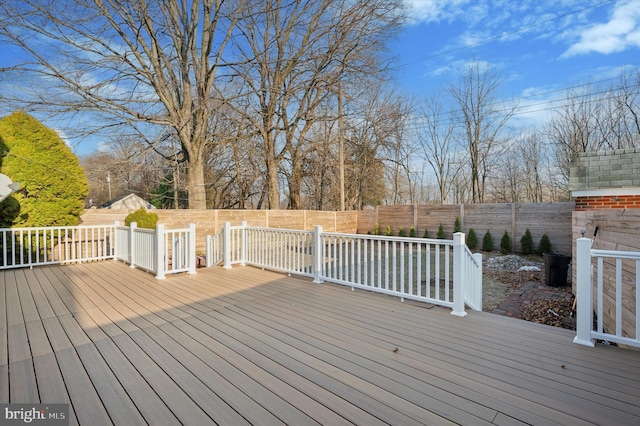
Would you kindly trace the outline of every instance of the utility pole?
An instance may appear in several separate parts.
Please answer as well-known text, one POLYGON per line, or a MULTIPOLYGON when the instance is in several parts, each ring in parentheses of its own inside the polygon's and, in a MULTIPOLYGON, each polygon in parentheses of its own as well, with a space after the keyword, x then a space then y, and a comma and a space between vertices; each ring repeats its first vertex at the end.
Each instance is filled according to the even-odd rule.
POLYGON ((340 211, 345 211, 345 186, 344 163, 344 149, 343 126, 343 117, 342 100, 343 96, 342 89, 342 84, 338 82, 338 125, 339 153, 339 175, 340 197, 340 211))

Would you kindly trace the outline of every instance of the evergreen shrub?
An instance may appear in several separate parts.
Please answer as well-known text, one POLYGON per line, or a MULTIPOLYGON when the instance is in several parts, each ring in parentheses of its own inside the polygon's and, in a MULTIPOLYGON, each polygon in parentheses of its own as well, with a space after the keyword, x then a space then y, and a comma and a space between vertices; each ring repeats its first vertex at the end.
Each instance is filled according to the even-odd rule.
POLYGON ((141 208, 129 214, 125 219, 125 226, 130 226, 131 223, 135 222, 139 228, 151 229, 155 229, 157 225, 158 219, 158 215, 152 212, 148 212, 143 208, 141 208))
POLYGON ((483 238, 482 249, 484 251, 489 252, 493 251, 493 239, 491 234, 489 230, 488 229, 483 238))
POLYGON ((509 254, 511 251, 512 247, 512 243, 511 238, 506 229, 501 239, 500 246, 500 252, 503 254, 509 254))
POLYGON ((467 235, 466 242, 467 246, 470 250, 474 250, 477 248, 478 242, 477 236, 474 229, 470 228, 467 235))
POLYGON ((521 250, 522 254, 527 255, 531 254, 534 252, 534 248, 532 236, 530 231, 529 228, 527 228, 524 235, 521 238, 520 242, 521 250))
POLYGON ((541 255, 546 253, 547 254, 551 254, 551 243, 549 238, 547 234, 545 233, 544 233, 540 240, 537 252, 541 255))

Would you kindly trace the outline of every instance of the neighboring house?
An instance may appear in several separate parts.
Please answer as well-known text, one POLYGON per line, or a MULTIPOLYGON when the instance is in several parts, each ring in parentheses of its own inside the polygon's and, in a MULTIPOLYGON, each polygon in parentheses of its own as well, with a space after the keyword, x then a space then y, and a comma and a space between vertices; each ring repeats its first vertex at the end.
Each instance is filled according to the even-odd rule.
POLYGON ((123 195, 107 202, 101 205, 99 208, 104 209, 138 209, 142 208, 149 209, 155 209, 155 207, 151 204, 140 197, 132 193, 132 194, 123 195))

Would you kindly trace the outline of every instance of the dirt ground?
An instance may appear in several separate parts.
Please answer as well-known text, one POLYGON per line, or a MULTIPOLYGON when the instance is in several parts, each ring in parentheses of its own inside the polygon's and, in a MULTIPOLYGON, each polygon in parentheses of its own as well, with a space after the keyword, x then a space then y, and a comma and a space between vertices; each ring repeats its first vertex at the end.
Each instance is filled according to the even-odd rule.
MULTIPOLYGON (((501 312, 498 308, 509 296, 531 282, 539 283, 540 287, 544 286, 545 277, 543 260, 541 256, 522 256, 510 255, 504 256, 497 253, 483 253, 483 310, 490 312, 501 312)), ((522 300, 523 304, 515 309, 518 318, 529 321, 570 329, 574 328, 573 298, 563 298, 559 300, 541 300, 531 303, 525 298, 511 298, 511 300, 522 300)))
POLYGON ((498 253, 489 253, 483 252, 483 311, 492 311, 513 291, 530 281, 544 282, 544 264, 541 256, 531 256, 501 255, 498 253), (540 271, 518 271, 523 267, 537 267, 540 271))

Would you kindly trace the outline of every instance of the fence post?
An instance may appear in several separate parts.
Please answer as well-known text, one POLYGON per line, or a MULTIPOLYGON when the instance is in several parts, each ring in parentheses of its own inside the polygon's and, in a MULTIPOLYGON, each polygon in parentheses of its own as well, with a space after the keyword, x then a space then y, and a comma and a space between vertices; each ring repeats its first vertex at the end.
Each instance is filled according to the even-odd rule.
POLYGON ((165 249, 164 245, 165 241, 165 228, 163 224, 157 224, 155 232, 156 268, 156 279, 165 279, 165 249))
POLYGON ((225 222, 223 230, 223 268, 227 269, 231 269, 231 226, 230 222, 225 222))
POLYGON ((463 263, 465 260, 464 254, 465 234, 461 232, 453 233, 453 309, 451 314, 462 317, 466 316, 463 290, 464 280, 464 269, 465 265, 463 263))
POLYGON ((120 225, 120 221, 114 221, 114 223, 112 229, 113 230, 111 236, 110 240, 111 242, 110 249, 110 253, 113 257, 114 261, 118 261, 119 260, 117 256, 118 251, 118 246, 119 244, 123 244, 126 242, 122 241, 118 241, 117 237, 118 233, 117 229, 120 225))
POLYGON ((188 251, 189 269, 188 274, 197 274, 196 267, 197 258, 196 255, 196 223, 190 223, 188 227, 188 251))
POLYGON ((576 239, 576 249, 577 261, 576 265, 577 279, 576 291, 577 309, 576 334, 573 343, 594 347, 595 343, 591 337, 591 332, 593 329, 593 284, 591 274, 591 239, 585 237, 576 239))
POLYGON ((135 266, 135 240, 134 233, 135 235, 135 230, 137 227, 137 223, 135 222, 131 222, 129 228, 129 258, 130 268, 134 268, 135 266))
POLYGON ((205 266, 208 268, 212 266, 212 261, 213 251, 211 247, 212 241, 212 236, 210 235, 206 235, 205 259, 205 266))
POLYGON ((474 302, 477 306, 479 311, 482 311, 483 307, 483 282, 482 269, 483 255, 480 253, 476 253, 472 255, 479 265, 481 265, 479 270, 473 280, 475 286, 473 292, 474 290, 474 302))
POLYGON ((247 232, 246 228, 247 226, 247 222, 242 220, 241 225, 242 229, 241 244, 241 260, 240 264, 241 266, 245 266, 247 261, 247 232))
POLYGON ((322 226, 316 224, 314 231, 313 237, 312 262, 312 266, 314 279, 313 282, 316 283, 322 283, 321 275, 322 271, 322 243, 321 238, 322 230, 322 226))

